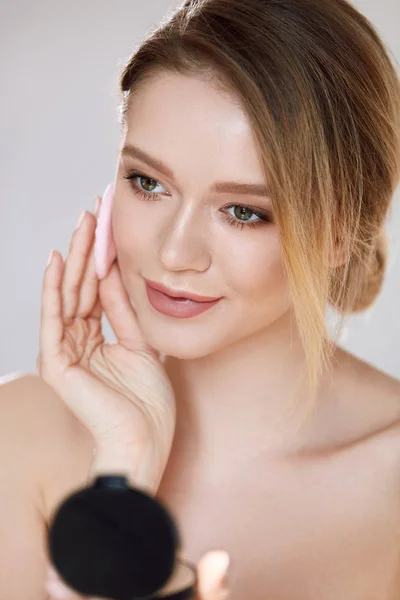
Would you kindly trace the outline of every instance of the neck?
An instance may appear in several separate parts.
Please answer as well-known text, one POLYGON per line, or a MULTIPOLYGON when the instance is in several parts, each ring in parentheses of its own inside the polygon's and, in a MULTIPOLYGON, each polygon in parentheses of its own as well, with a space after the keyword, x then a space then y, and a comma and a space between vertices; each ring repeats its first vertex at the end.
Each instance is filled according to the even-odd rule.
MULTIPOLYGON (((310 424, 298 433, 299 422, 297 418, 288 418, 290 411, 298 402, 301 378, 305 370, 305 357, 297 330, 289 312, 267 329, 211 354, 192 360, 183 360, 169 356, 165 358, 164 365, 175 391, 177 410, 176 430, 173 451, 188 457, 189 462, 201 464, 211 457, 213 461, 245 460, 267 453, 281 453, 299 443, 304 445, 305 437, 310 434, 310 424)), ((319 406, 327 396, 327 381, 322 380, 318 390, 315 414, 320 410, 319 406)))

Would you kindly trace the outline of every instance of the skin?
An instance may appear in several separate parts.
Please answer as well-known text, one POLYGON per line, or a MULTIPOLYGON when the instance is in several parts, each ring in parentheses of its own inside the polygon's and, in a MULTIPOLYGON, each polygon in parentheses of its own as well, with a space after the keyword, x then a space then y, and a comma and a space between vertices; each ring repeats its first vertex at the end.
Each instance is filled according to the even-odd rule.
MULTIPOLYGON (((397 437, 390 433, 399 422, 399 385, 337 347, 332 375, 321 379, 314 413, 307 426, 298 430, 301 414, 288 422, 288 410, 296 402, 299 378, 304 357, 283 270, 279 234, 275 223, 237 229, 223 219, 224 210, 238 220, 257 220, 251 212, 243 217, 229 205, 250 205, 260 212, 271 210, 270 198, 211 193, 210 187, 219 180, 264 184, 262 172, 249 122, 234 97, 218 92, 208 81, 164 73, 134 92, 121 145, 133 144, 166 163, 175 174, 174 180, 142 162, 120 153, 115 178, 112 223, 121 279, 136 311, 139 326, 150 346, 165 356, 164 365, 174 387, 177 409, 176 433, 158 497, 167 501, 185 541, 183 557, 201 556, 203 547, 215 542, 230 550, 236 597, 263 595, 267 568, 269 590, 287 588, 289 597, 297 597, 301 584, 306 591, 317 576, 339 586, 352 586, 348 597, 366 597, 355 574, 364 572, 368 589, 380 590, 393 574, 393 528, 398 522, 398 488, 387 494, 387 483, 398 470, 398 460, 386 468, 382 456, 399 456, 397 437), (156 312, 148 301, 143 277, 198 294, 224 298, 217 306, 193 319, 175 319, 156 312), (139 197, 125 176, 133 169, 144 175, 134 180, 143 190, 159 194, 157 203, 139 197), (251 523, 250 514, 267 516, 268 527, 251 523), (205 528, 203 515, 209 523, 222 515, 226 521, 215 528, 205 528), (243 527, 231 532, 229 524, 244 522, 249 526, 244 538, 243 527), (336 549, 341 539, 348 549, 338 557, 336 549), (289 576, 279 579, 279 564, 284 564, 289 576), (254 550, 252 536, 257 532, 259 548, 254 550), (352 482, 344 495, 341 481, 352 482), (217 503, 213 490, 217 481, 219 493, 217 503), (383 515, 381 522, 370 515, 383 515), (358 446, 365 438, 363 453, 358 446), (242 514, 245 500, 248 514, 242 514), (279 458, 291 455, 287 462, 279 458)), ((222 600, 227 592, 220 588, 216 595, 200 590, 199 600, 222 600)), ((212 573, 203 557, 203 581, 211 585, 212 573)), ((329 594, 328 582, 322 588, 329 594)))
MULTIPOLYGON (((296 436, 296 420, 288 427, 286 412, 296 397, 297 381, 304 356, 295 322, 282 264, 279 232, 275 222, 262 222, 255 228, 246 225, 246 221, 259 221, 253 212, 241 216, 238 208, 225 208, 236 203, 250 205, 261 213, 272 210, 270 198, 210 192, 213 183, 220 180, 264 184, 261 167, 249 122, 235 98, 216 90, 210 82, 165 72, 134 92, 128 116, 128 124, 120 147, 134 144, 168 165, 175 175, 173 180, 138 159, 120 153, 115 181, 112 225, 122 279, 136 311, 140 326, 150 345, 166 356, 165 366, 175 389, 177 400, 177 432, 173 452, 184 454, 190 443, 192 466, 211 454, 215 468, 223 467, 225 462, 250 461, 254 454, 278 451, 293 444, 296 436), (147 298, 143 277, 198 294, 223 298, 217 306, 195 318, 179 319, 162 315, 151 306, 147 298), (133 181, 143 190, 159 194, 157 202, 142 199, 134 191, 133 181), (243 224, 243 229, 232 226, 223 219, 225 212, 243 224), (134 169, 146 175, 130 181, 123 178, 134 169)), ((319 397, 326 400, 328 393, 326 384, 322 380, 319 397)))

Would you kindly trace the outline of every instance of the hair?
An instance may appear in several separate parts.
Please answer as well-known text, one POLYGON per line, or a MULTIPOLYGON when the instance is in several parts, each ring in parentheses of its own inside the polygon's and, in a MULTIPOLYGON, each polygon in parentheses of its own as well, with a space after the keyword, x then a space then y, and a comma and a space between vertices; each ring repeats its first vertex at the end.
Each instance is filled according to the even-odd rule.
POLYGON ((126 128, 131 96, 137 88, 151 81, 158 72, 166 72, 202 78, 222 93, 226 92, 238 99, 252 127, 281 240, 282 262, 290 290, 294 314, 305 353, 308 415, 314 406, 321 374, 332 369, 334 349, 347 315, 363 311, 371 306, 381 291, 387 264, 388 241, 384 225, 400 175, 400 82, 390 53, 369 20, 345 0, 185 0, 144 37, 128 60, 119 76, 119 85, 122 98, 119 108, 119 123, 126 128), (327 302, 336 310, 340 317, 334 337, 330 341, 325 320, 327 302))

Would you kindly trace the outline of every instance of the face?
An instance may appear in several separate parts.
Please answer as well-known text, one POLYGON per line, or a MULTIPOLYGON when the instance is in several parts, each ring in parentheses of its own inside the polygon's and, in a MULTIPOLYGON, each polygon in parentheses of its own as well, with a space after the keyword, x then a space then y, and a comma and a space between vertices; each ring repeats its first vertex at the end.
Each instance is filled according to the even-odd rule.
POLYGON ((250 336, 266 334, 290 308, 290 300, 281 262, 280 241, 269 198, 261 195, 245 195, 232 191, 211 191, 215 183, 225 181, 266 186, 249 123, 235 99, 219 92, 208 82, 196 78, 164 73, 133 94, 128 118, 128 125, 122 140, 115 183, 112 219, 113 232, 122 279, 134 307, 145 339, 158 352, 179 358, 198 358, 243 341, 250 336), (190 318, 171 317, 157 311, 149 301, 144 278, 161 283, 175 290, 184 290, 198 295, 221 298, 218 303, 201 314, 190 318), (168 167, 168 174, 140 159, 133 157, 123 150, 127 146, 136 146, 168 167))

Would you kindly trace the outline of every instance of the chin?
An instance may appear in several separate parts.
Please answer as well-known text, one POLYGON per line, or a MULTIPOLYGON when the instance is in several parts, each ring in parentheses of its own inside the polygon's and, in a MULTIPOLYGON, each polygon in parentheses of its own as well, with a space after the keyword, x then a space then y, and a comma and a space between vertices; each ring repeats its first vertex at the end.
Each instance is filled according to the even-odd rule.
POLYGON ((143 335, 148 345, 161 355, 167 356, 182 360, 191 360, 198 359, 213 353, 220 347, 215 344, 212 344, 210 339, 201 339, 195 334, 189 337, 187 333, 181 337, 177 335, 172 335, 165 331, 165 335, 160 335, 160 330, 155 332, 153 328, 149 332, 142 326, 143 335))
POLYGON ((169 342, 164 344, 155 342, 153 343, 148 342, 162 357, 170 357, 182 360, 195 360, 211 354, 214 350, 209 347, 204 348, 203 350, 195 343, 181 345, 169 342))

